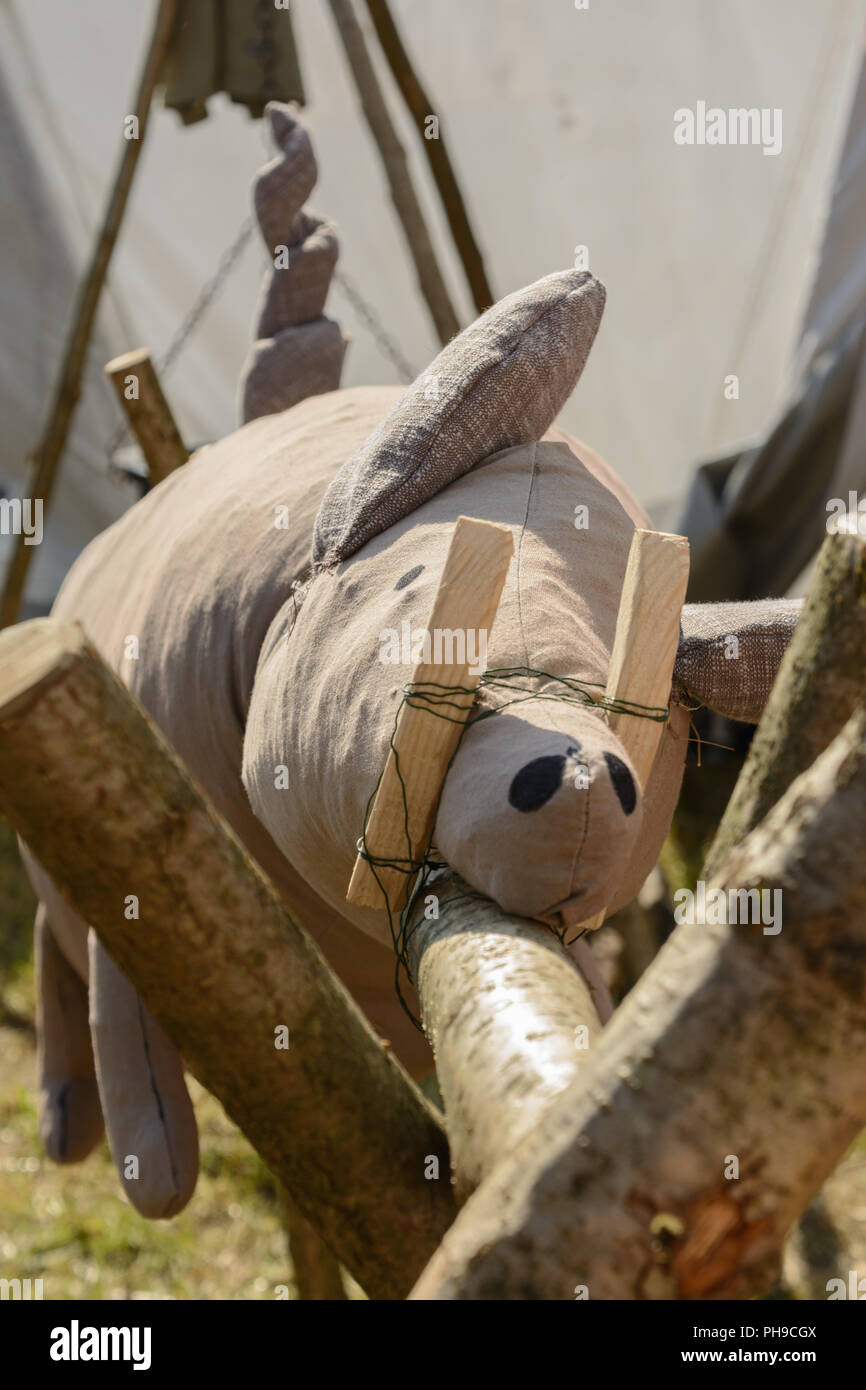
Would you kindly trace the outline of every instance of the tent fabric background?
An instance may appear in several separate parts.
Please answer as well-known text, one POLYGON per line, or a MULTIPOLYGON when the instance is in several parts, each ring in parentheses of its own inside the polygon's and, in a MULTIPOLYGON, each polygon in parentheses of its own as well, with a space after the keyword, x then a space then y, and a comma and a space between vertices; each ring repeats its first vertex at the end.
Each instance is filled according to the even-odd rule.
MULTIPOLYGON (((762 438, 780 411, 816 258, 859 59, 863 0, 708 0, 625 6, 528 5, 521 0, 393 0, 395 18, 435 100, 497 297, 574 263, 575 246, 588 247, 589 267, 608 287, 608 307, 591 362, 559 421, 607 458, 657 520, 687 489, 696 459, 741 449, 741 440, 762 438), (773 159, 754 147, 690 148, 673 143, 673 111, 699 101, 784 109, 784 149, 773 159), (732 371, 741 377, 740 400, 724 401, 723 378, 732 371)), ((4 421, 0 481, 13 495, 40 427, 79 272, 102 212, 151 18, 151 8, 99 0, 63 7, 50 0, 8 0, 0 9, 0 80, 27 140, 0 146, 0 296, 0 412, 4 421)), ((185 128, 172 110, 154 112, 103 304, 73 441, 61 471, 51 530, 34 566, 30 600, 47 602, 68 559, 135 496, 108 479, 107 445, 122 420, 100 372, 108 357, 145 343, 159 358, 248 214, 250 181, 268 153, 263 126, 223 96, 215 96, 207 120, 185 128)), ((438 349, 326 4, 300 0, 291 9, 320 174, 315 203, 340 229, 342 267, 417 371, 438 349)), ((237 379, 249 346, 264 253, 252 240, 163 386, 188 444, 220 437, 236 426, 237 379)), ((402 378, 338 285, 326 309, 352 334, 343 383, 397 383, 402 378)), ((396 99, 392 107, 463 323, 473 316, 416 137, 396 99)), ((359 8, 377 64, 374 34, 359 8)))
POLYGON ((689 596, 692 600, 745 599, 787 592, 821 543, 827 524, 826 501, 866 487, 866 64, 864 60, 839 165, 820 258, 795 359, 795 385, 791 401, 763 444, 707 462, 698 471, 679 527, 691 538, 692 557, 689 596))

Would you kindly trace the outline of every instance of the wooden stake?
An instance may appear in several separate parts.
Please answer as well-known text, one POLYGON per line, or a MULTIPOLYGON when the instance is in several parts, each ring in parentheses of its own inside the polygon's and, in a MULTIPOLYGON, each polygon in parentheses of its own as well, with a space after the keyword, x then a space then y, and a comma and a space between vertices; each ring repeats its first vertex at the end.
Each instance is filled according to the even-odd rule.
POLYGON ((456 335, 460 326, 438 263, 432 241, 411 177, 405 152, 393 124, 379 81, 367 50, 364 35, 350 0, 330 0, 330 6, 356 85, 364 114, 384 165, 393 203, 401 223, 415 266, 421 290, 443 345, 456 335))
MULTIPOLYGON (((649 707, 666 707, 669 702, 673 669, 679 641, 680 614, 685 597, 689 568, 689 547, 686 537, 637 529, 632 540, 620 602, 606 690, 606 697, 649 707)), ((607 721, 629 755, 642 790, 646 788, 665 726, 663 722, 615 712, 606 715, 607 721)), ((578 931, 598 929, 604 921, 606 908, 579 925, 578 931)))
MULTIPOLYGON (((123 140, 123 150, 103 220, 86 273, 80 285, 51 406, 41 439, 30 459, 24 487, 26 497, 41 499, 47 513, 60 461, 79 397, 87 350, 109 264, 119 232, 144 139, 153 92, 171 40, 178 9, 178 0, 160 0, 152 34, 133 109, 138 122, 138 138, 123 140)), ((34 547, 25 545, 23 531, 15 539, 0 602, 0 627, 7 627, 16 621, 34 547)))
POLYGON ((298 1300, 309 1301, 345 1301, 347 1297, 339 1263, 314 1226, 310 1224, 285 1187, 281 1187, 280 1191, 298 1300))
MULTIPOLYGON (((367 852, 375 858, 391 862, 417 860, 428 846, 442 784, 461 731, 461 711, 468 717, 482 672, 470 672, 468 660, 418 664, 412 676, 412 685, 455 688, 443 719, 421 701, 402 705, 393 744, 365 831, 367 852), (406 820, 407 808, 409 841, 407 845, 406 820)), ((471 637, 491 630, 514 546, 509 527, 460 516, 457 521, 427 628, 433 644, 437 631, 452 637, 450 655, 467 657, 471 637)), ((375 868, 359 853, 346 896, 352 903, 382 909, 386 895, 392 914, 405 907, 414 874, 384 867, 375 868)))
POLYGON ((140 348, 111 360, 104 368, 106 376, 112 381, 131 428, 142 450, 154 486, 187 461, 189 455, 162 389, 148 349, 140 348))

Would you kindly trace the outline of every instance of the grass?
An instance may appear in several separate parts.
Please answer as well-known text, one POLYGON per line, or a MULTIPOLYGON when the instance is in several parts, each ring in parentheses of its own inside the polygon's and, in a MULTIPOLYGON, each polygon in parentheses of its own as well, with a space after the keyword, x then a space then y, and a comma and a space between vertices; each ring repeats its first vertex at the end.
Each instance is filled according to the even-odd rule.
MULTIPOLYGON (((276 1182, 215 1099, 189 1078, 200 1130, 201 1168, 197 1190, 185 1211, 169 1222, 149 1222, 140 1217, 124 1198, 105 1140, 81 1165, 60 1168, 44 1159, 38 1133, 32 954, 33 898, 20 865, 14 838, 0 821, 0 1110, 0 1277, 42 1278, 45 1299, 271 1299, 295 1295, 292 1267, 276 1182)), ((361 1290, 347 1278, 349 1297, 362 1298, 361 1290)))

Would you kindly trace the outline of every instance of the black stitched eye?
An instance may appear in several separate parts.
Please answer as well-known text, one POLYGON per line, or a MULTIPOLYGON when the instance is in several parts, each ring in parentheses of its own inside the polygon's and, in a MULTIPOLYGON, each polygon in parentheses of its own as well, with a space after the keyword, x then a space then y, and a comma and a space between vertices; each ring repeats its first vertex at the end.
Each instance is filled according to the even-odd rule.
POLYGON ((566 762, 565 755, 546 755, 535 759, 523 766, 513 778, 509 789, 508 800, 515 809, 522 812, 531 812, 539 809, 552 798, 561 785, 566 762))
POLYGON ((612 753, 605 752, 604 756, 615 792, 626 815, 632 814, 637 803, 637 794, 633 777, 623 761, 612 753))

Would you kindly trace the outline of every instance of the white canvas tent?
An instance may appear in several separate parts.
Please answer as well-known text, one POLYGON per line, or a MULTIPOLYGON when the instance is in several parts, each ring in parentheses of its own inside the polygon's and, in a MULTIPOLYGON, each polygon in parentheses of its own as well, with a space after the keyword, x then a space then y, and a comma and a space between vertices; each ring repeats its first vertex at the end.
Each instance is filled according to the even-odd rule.
MULTIPOLYGON (((695 460, 767 431, 786 397, 789 363, 809 293, 860 56, 863 0, 662 0, 657 4, 531 4, 526 0, 391 0, 396 19, 436 104, 497 295, 571 263, 578 244, 609 289, 608 311, 590 364, 561 421, 606 455, 645 502, 671 521, 671 503, 685 495, 695 460), (683 147, 673 141, 673 112, 702 100, 717 105, 782 108, 784 140, 777 158, 754 147, 683 147), (724 379, 739 376, 740 399, 725 400, 724 379)), ((3 206, 0 222, 0 406, 4 423, 0 476, 13 492, 38 431, 79 272, 102 211, 151 17, 150 7, 104 1, 4 0, 0 4, 0 84, 11 133, 0 151, 3 206)), ((30 605, 47 603, 73 553, 136 495, 108 478, 107 447, 121 419, 100 374, 104 359, 143 342, 160 356, 247 214, 250 178, 266 155, 262 125, 220 97, 207 121, 186 129, 171 111, 154 112, 104 303, 74 434, 64 461, 50 529, 31 575, 30 605)), ((295 0, 292 10, 321 175, 314 199, 341 227, 343 268, 416 369, 425 366, 438 348, 324 0, 295 0)), ((236 386, 263 264, 263 249, 251 241, 164 385, 189 443, 220 436, 236 425, 236 386)), ((338 288, 330 308, 353 335, 344 381, 396 381, 399 373, 338 288)), ((393 105, 464 323, 472 314, 417 144, 396 98, 393 105)))
POLYGON ((691 594, 695 599, 752 598, 785 592, 805 593, 814 557, 829 523, 843 506, 852 512, 844 524, 862 529, 863 520, 854 502, 859 491, 866 489, 866 52, 837 170, 819 259, 792 366, 790 395, 771 430, 756 444, 709 461, 698 470, 679 526, 692 540, 691 594))

